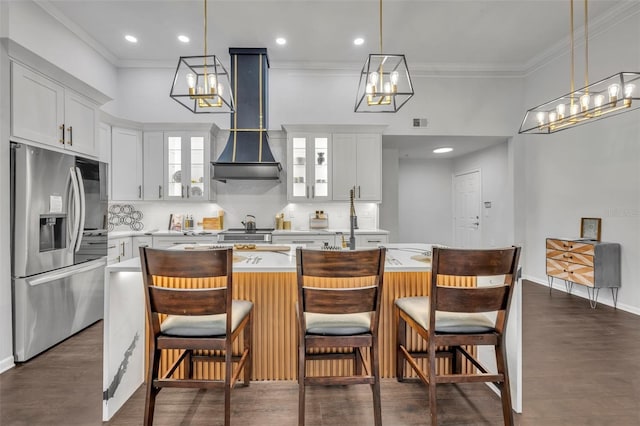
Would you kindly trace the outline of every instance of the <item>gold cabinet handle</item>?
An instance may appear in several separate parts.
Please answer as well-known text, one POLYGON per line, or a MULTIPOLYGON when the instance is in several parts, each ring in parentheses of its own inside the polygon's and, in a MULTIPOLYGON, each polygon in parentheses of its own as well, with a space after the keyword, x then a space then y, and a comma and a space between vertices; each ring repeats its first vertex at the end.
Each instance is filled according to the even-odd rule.
POLYGON ((59 142, 64 145, 65 143, 64 136, 65 138, 65 127, 64 122, 63 124, 59 126, 59 128, 61 131, 61 139, 59 139, 59 142))
POLYGON ((69 140, 68 144, 71 145, 73 145, 73 139, 72 126, 69 126, 67 130, 68 130, 69 134, 69 140))

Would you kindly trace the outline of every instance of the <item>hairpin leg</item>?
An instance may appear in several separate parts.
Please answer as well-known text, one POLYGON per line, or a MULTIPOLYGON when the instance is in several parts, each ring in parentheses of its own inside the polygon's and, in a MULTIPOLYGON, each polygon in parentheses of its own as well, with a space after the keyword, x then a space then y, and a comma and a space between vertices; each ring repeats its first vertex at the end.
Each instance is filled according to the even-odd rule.
POLYGON ((617 309, 618 289, 619 290, 617 287, 611 287, 612 297, 614 305, 614 309, 617 309))
POLYGON ((549 275, 547 275, 549 286, 549 292, 551 295, 551 291, 553 286, 553 281, 554 277, 549 275))
POLYGON ((587 287, 588 297, 589 295, 589 300, 591 308, 595 309, 597 304, 597 300, 599 292, 599 288, 593 288, 587 287))
POLYGON ((571 294, 572 289, 573 285, 573 283, 574 282, 565 280, 565 287, 568 294, 571 294))

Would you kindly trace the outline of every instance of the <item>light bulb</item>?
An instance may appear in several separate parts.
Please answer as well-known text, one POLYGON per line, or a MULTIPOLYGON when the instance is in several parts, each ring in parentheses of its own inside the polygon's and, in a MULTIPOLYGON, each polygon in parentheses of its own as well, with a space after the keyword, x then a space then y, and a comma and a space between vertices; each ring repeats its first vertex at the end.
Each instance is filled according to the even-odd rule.
POLYGON ((546 113, 543 111, 539 111, 538 113, 537 111, 536 117, 538 121, 538 123, 541 127, 543 125, 545 121, 545 117, 546 113))
POLYGON ((620 86, 617 84, 613 84, 608 87, 609 99, 610 104, 611 102, 611 106, 615 106, 617 102, 620 86))
POLYGON ((624 86, 624 90, 625 98, 629 98, 632 97, 633 92, 635 88, 635 85, 629 83, 624 86))
POLYGON ((556 112, 552 111, 550 112, 549 113, 549 121, 550 123, 554 123, 556 120, 557 116, 556 112))
POLYGON ((196 77, 193 73, 189 73, 187 74, 186 75, 186 81, 189 88, 192 89, 195 87, 196 81, 196 77))
POLYGON ((396 71, 394 71, 390 73, 390 80, 393 85, 397 85, 397 84, 399 80, 399 73, 396 71))
POLYGON ((389 82, 385 82, 384 85, 384 92, 388 94, 391 93, 391 83, 389 82))
POLYGON ((379 79, 379 74, 376 72, 371 72, 369 75, 369 80, 371 84, 375 87, 379 79))
POLYGON ((586 93, 580 97, 580 101, 581 109, 582 112, 586 111, 589 109, 590 99, 590 95, 587 93, 586 93))
POLYGON ((208 82, 208 86, 210 90, 211 93, 215 93, 215 90, 217 86, 217 82, 216 75, 214 74, 208 74, 207 78, 208 82))
POLYGON ((575 116, 577 113, 579 109, 579 105, 574 103, 573 102, 570 106, 570 115, 575 116))
POLYGON ((635 85, 629 83, 624 86, 624 94, 625 98, 624 99, 624 106, 627 107, 631 106, 632 100, 632 96, 635 85))
POLYGON ((373 94, 374 92, 374 88, 373 84, 370 83, 366 85, 366 93, 369 94, 373 94))
POLYGON ((596 108, 600 108, 602 105, 604 101, 604 96, 601 94, 599 94, 594 97, 594 104, 596 108))
POLYGON ((566 107, 565 104, 558 104, 556 107, 556 109, 558 116, 559 119, 563 119, 564 117, 566 107))
POLYGON ((217 86, 217 93, 221 98, 223 95, 224 91, 224 87, 222 83, 218 83, 217 86))

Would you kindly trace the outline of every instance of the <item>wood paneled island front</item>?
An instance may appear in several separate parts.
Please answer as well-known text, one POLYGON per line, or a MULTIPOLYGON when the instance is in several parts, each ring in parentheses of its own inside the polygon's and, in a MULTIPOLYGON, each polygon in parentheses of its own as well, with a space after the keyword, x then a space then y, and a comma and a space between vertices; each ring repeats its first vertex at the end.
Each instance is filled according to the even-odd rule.
MULTIPOLYGON (((234 298, 249 300, 254 303, 253 362, 252 380, 297 380, 297 324, 295 307, 297 296, 295 246, 291 246, 291 250, 279 252, 235 252, 234 267, 234 298)), ((138 258, 108 266, 106 271, 105 292, 103 420, 108 420, 143 382, 146 353, 144 298, 138 258)), ((430 244, 388 244, 387 259, 385 270, 380 329, 380 364, 382 377, 386 378, 395 376, 395 329, 393 303, 397 297, 427 295, 430 276, 430 244)), ((316 362, 312 367, 312 374, 320 374, 330 370, 335 372, 348 367, 341 363, 316 362)), ((461 286, 475 286, 475 277, 447 284, 461 286)), ((173 354, 163 354, 162 368, 166 368, 173 360, 173 354)), ((221 374, 213 369, 207 370, 195 370, 204 377, 221 374)), ((193 284, 184 282, 167 284, 172 286, 187 287, 193 284)), ((414 345, 420 345, 419 341, 414 337, 414 345)), ((194 247, 180 247, 187 250, 194 247)))

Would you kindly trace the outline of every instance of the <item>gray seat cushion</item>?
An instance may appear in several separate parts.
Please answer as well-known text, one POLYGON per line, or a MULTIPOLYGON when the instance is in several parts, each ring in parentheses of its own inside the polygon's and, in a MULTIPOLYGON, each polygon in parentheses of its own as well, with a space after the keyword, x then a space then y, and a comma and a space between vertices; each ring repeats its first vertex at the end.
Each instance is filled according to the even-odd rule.
MULTIPOLYGON (((175 336, 192 337, 215 336, 224 336, 226 333, 226 314, 219 314, 215 315, 186 316, 180 315, 169 315, 162 323, 160 327, 162 333, 166 335, 175 336)), ((236 329, 244 318, 250 313, 253 306, 252 302, 244 300, 232 300, 232 321, 231 328, 233 332, 236 329)))
POLYGON ((313 313, 305 312, 305 319, 307 328, 306 330, 307 334, 322 335, 331 335, 336 336, 361 334, 370 332, 372 313, 368 312, 347 314, 327 314, 313 313))
MULTIPOLYGON (((467 334, 484 333, 494 331, 495 323, 485 313, 464 313, 436 311, 436 332, 441 333, 454 333, 467 334)), ((395 299, 395 305, 407 314, 417 323, 428 331, 429 325, 429 314, 430 306, 428 297, 407 297, 395 299)))

